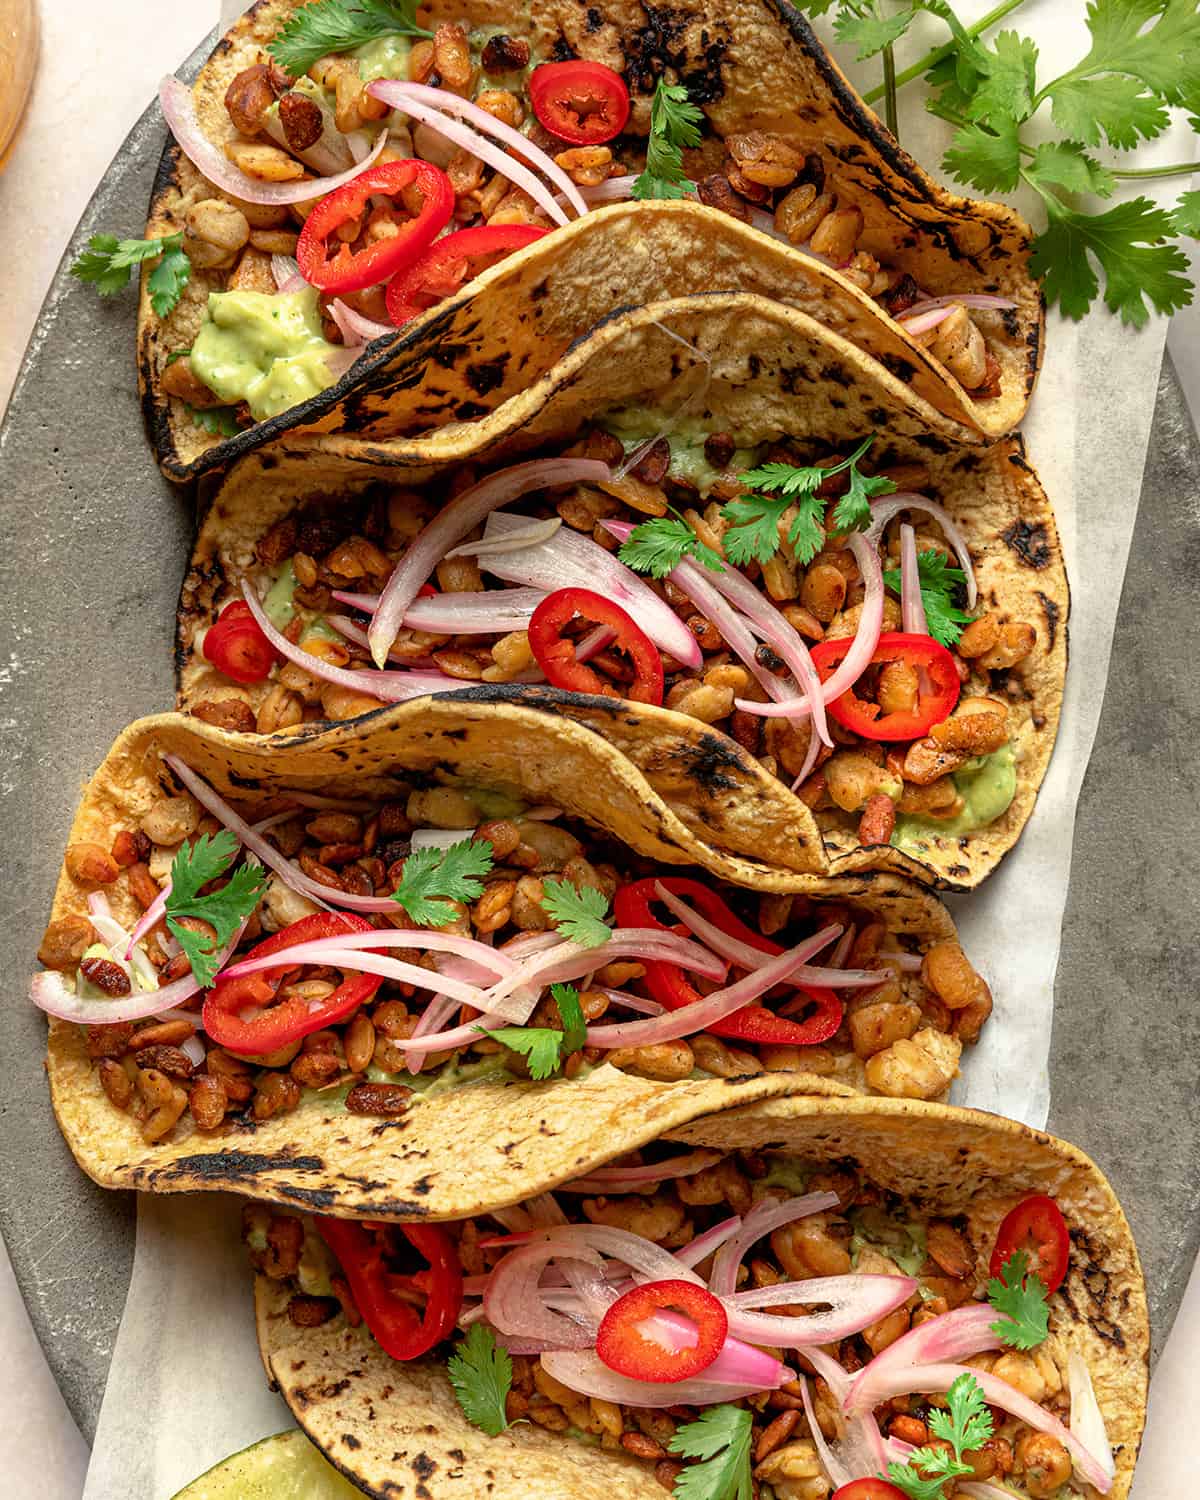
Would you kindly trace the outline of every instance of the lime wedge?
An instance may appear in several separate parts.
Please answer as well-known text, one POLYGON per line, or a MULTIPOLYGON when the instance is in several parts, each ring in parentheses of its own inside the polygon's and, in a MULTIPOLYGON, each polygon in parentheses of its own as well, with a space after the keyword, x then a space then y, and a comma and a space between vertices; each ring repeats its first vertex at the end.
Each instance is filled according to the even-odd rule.
POLYGON ((262 1440, 220 1462, 178 1493, 173 1500, 361 1500, 361 1493, 337 1472, 297 1428, 262 1440))

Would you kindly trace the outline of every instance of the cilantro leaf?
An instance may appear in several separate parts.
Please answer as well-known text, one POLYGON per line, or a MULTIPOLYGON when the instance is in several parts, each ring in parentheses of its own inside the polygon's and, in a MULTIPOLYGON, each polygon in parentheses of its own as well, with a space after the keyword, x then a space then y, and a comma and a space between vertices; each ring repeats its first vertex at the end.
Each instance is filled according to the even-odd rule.
POLYGON ((1045 142, 1037 148, 1032 159, 1024 169, 1027 179, 1046 185, 1058 186, 1069 192, 1091 192, 1103 197, 1110 197, 1116 185, 1111 172, 1094 158, 1088 155, 1081 144, 1074 142, 1045 142))
POLYGON ((1035 239, 1030 269, 1035 276, 1044 276, 1047 301, 1059 304, 1066 315, 1077 320, 1085 314, 1100 289, 1091 261, 1093 256, 1105 273, 1105 303, 1128 324, 1139 328, 1148 320, 1147 297, 1156 311, 1167 314, 1192 302, 1192 286, 1187 277, 1188 259, 1177 245, 1162 243, 1175 231, 1171 211, 1157 207, 1145 196, 1117 205, 1104 213, 1090 216, 1071 209, 1051 196, 1043 194, 1049 214, 1048 228, 1035 239))
POLYGON ((413 921, 423 926, 441 927, 453 920, 455 913, 450 901, 472 902, 482 894, 482 879, 490 872, 493 862, 493 846, 489 841, 465 838, 444 849, 429 847, 414 852, 405 859, 402 877, 393 897, 413 921))
POLYGON ((1092 0, 1087 9, 1087 24, 1093 43, 1087 55, 1046 92, 1063 83, 1113 73, 1135 78, 1169 103, 1178 103, 1200 57, 1200 17, 1194 0, 1092 0))
POLYGON ((102 296, 115 295, 128 285, 134 268, 143 262, 161 258, 149 281, 152 304, 159 317, 165 317, 174 309, 191 275, 191 263, 183 247, 183 234, 179 233, 154 240, 120 240, 111 234, 98 234, 91 237, 86 248, 71 266, 71 275, 84 282, 94 284, 102 296))
POLYGON ((226 873, 236 856, 240 844, 231 832, 222 830, 213 836, 202 834, 192 845, 182 844, 174 858, 171 871, 171 891, 165 907, 166 925, 189 959, 195 980, 204 988, 210 987, 216 976, 218 951, 231 941, 241 922, 252 913, 265 888, 266 874, 259 866, 241 865, 223 888, 201 896, 202 887, 226 873), (181 925, 180 919, 188 916, 212 925, 215 936, 196 932, 181 925))
POLYGON ((987 120, 993 123, 1008 118, 1018 122, 1026 120, 1032 112, 1036 86, 1037 46, 1031 39, 1022 37, 1015 31, 1009 30, 997 34, 992 49, 983 49, 982 54, 986 61, 986 69, 971 97, 967 112, 974 120, 987 120))
POLYGON ((1132 149, 1143 139, 1154 139, 1170 124, 1167 108, 1134 78, 1111 76, 1101 78, 1070 79, 1050 85, 1051 112, 1054 122, 1068 139, 1093 146, 1100 145, 1102 135, 1116 149, 1132 149))
POLYGON ((481 1322, 470 1326, 464 1339, 450 1357, 447 1365, 448 1375, 459 1404, 467 1419, 494 1438, 507 1428, 506 1399, 512 1383, 513 1367, 509 1353, 497 1344, 493 1331, 481 1322))
POLYGON ((225 437, 235 437, 243 430, 236 418, 236 408, 228 406, 208 408, 199 408, 188 405, 187 410, 194 423, 210 435, 225 437))
POLYGON ((890 17, 881 17, 869 6, 858 4, 847 4, 835 20, 834 29, 838 41, 857 46, 857 60, 863 61, 891 46, 905 35, 914 20, 915 9, 905 9, 890 17))
POLYGON ((898 486, 891 480, 881 476, 863 476, 852 459, 849 468, 850 488, 834 507, 833 518, 837 530, 843 533, 867 528, 871 522, 870 499, 894 492, 898 486))
MULTIPOLYGON (((961 569, 951 566, 944 554, 932 549, 918 554, 919 583, 928 634, 943 646, 952 647, 962 635, 962 627, 971 622, 973 616, 959 609, 953 602, 953 593, 956 586, 965 583, 965 575, 961 569)), ((898 568, 884 571, 884 584, 899 596, 902 591, 902 571, 898 568)))
POLYGON ((928 1419, 931 1435, 950 1445, 951 1449, 924 1447, 915 1450, 904 1464, 893 1461, 888 1464, 887 1477, 911 1500, 941 1500, 948 1480, 971 1476, 974 1471, 963 1459, 965 1453, 978 1451, 993 1434, 993 1420, 978 1383, 972 1375, 966 1373, 957 1378, 946 1392, 947 1410, 933 1409, 928 1419))
POLYGON ((543 1027, 508 1027, 495 1030, 477 1029, 527 1058, 531 1078, 542 1082, 558 1071, 567 1057, 581 1049, 586 1040, 586 1026, 577 989, 567 984, 551 985, 551 993, 559 1012, 563 1028, 543 1027))
POLYGON ((987 1288, 988 1301, 1003 1317, 989 1327, 1005 1344, 1023 1350, 1034 1349, 1048 1337, 1049 1316, 1046 1287, 1040 1276, 1031 1270, 1028 1255, 1018 1250, 1002 1265, 1000 1278, 990 1278, 987 1288))
POLYGON ((703 110, 690 102, 686 85, 669 84, 661 77, 657 82, 651 108, 651 129, 647 141, 646 167, 634 182, 631 192, 634 199, 679 199, 692 190, 682 165, 682 149, 696 147, 701 141, 700 125, 704 118, 703 110))
MULTIPOLYGON (((785 498, 774 499, 764 496, 743 496, 727 503, 721 513, 731 524, 724 537, 726 556, 738 567, 754 561, 762 563, 768 562, 779 548, 779 523, 793 502, 785 498)), ((824 511, 824 501, 819 506, 821 516, 824 511)), ((813 551, 819 550, 820 540, 813 551)))
POLYGON ((729 1405, 709 1407, 698 1419, 678 1428, 668 1444, 670 1451, 683 1457, 701 1460, 684 1468, 676 1480, 673 1493, 676 1500, 753 1500, 751 1460, 752 1415, 749 1410, 729 1405))
POLYGON ((636 571, 662 579, 688 555, 708 569, 715 572, 725 571, 720 554, 700 540, 685 520, 666 516, 641 523, 633 530, 618 551, 619 560, 636 571))
POLYGON ((960 181, 977 187, 986 192, 1008 192, 1015 188, 1019 179, 1021 158, 1018 121, 1010 117, 998 119, 988 126, 974 122, 966 124, 956 132, 952 145, 943 156, 943 166, 960 181))
POLYGON ((401 34, 428 38, 432 33, 416 24, 416 0, 318 0, 302 7, 292 16, 268 45, 267 50, 293 77, 299 77, 321 58, 330 54, 341 53, 382 36, 401 34))
POLYGON ((543 883, 542 906, 566 937, 586 947, 599 947, 608 941, 612 934, 604 919, 608 914, 609 900, 602 892, 591 887, 578 887, 563 879, 546 879, 543 883))
POLYGON ((1173 213, 1172 218, 1176 233, 1186 235, 1193 238, 1200 238, 1200 189, 1183 193, 1173 213))

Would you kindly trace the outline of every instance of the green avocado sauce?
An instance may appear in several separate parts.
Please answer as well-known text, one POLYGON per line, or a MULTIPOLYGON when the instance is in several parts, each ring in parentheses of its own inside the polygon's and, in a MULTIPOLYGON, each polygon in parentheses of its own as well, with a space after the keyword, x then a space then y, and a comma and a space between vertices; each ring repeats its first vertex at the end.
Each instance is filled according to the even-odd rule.
POLYGON ((232 403, 245 400, 257 422, 299 405, 336 383, 327 358, 336 348, 323 337, 316 288, 306 288, 300 292, 270 295, 246 290, 211 294, 205 316, 192 348, 191 364, 198 377, 222 400, 232 403))
MULTIPOLYGON (((703 447, 710 432, 699 423, 674 422, 671 431, 663 432, 663 422, 669 420, 656 413, 639 410, 623 410, 611 413, 602 419, 599 425, 622 442, 628 453, 651 438, 666 436, 671 452, 669 474, 671 478, 696 489, 702 497, 708 494, 722 474, 707 461, 703 447)), ((757 459, 758 448, 737 447, 728 468, 738 471, 753 467, 757 459)))
POLYGON ((891 843, 901 849, 925 847, 931 838, 956 839, 986 827, 1001 817, 1013 801, 1016 789, 1015 751, 1011 742, 991 754, 973 759, 954 774, 955 785, 964 803, 963 810, 953 818, 942 820, 925 819, 914 815, 898 815, 891 843))
POLYGON ((263 609, 274 627, 283 632, 291 622, 295 614, 294 593, 297 586, 297 582, 292 561, 290 558, 283 566, 278 577, 267 593, 263 601, 263 609))
POLYGON ((371 40, 353 49, 349 55, 358 60, 360 81, 367 83, 382 79, 407 80, 412 38, 397 34, 387 34, 371 40))
POLYGON ((869 1246, 883 1253, 907 1275, 917 1277, 926 1259, 926 1232, 924 1224, 893 1219, 877 1206, 869 1205, 860 1209, 851 1209, 847 1216, 854 1230, 850 1244, 851 1263, 856 1269, 863 1250, 869 1246))

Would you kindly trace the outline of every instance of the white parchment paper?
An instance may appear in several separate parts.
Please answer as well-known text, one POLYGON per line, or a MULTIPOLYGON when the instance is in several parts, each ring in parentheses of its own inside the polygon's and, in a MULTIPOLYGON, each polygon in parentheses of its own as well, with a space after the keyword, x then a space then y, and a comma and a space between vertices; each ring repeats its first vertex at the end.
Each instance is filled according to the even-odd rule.
MULTIPOLYGON (((1071 660, 1059 743, 1035 813, 1019 845, 981 891, 952 901, 967 950, 992 985, 997 1007, 982 1041, 966 1062, 954 1100, 1044 1126, 1049 1106, 1048 1056, 1061 925, 1068 887, 1076 803, 1093 742, 1106 684, 1116 611, 1134 523, 1166 331, 1160 318, 1136 335, 1104 311, 1078 325, 1050 317, 1045 365, 1024 434, 1058 517, 1072 585, 1071 660)), ((250 1287, 235 1201, 216 1197, 194 1200, 142 1198, 130 1294, 110 1373, 83 1500, 168 1500, 180 1486, 223 1456, 291 1423, 284 1405, 267 1391, 254 1339, 250 1287)), ((1013 18, 1021 31, 1035 37, 1050 68, 1087 50, 1082 1, 1036 0, 1013 18)), ((933 170, 947 141, 947 127, 924 114, 918 83, 902 94, 901 133, 905 147, 933 170)), ((1192 141, 1182 125, 1141 153, 1139 164, 1180 160, 1192 141)), ((899 66, 945 38, 933 22, 913 29, 899 66)), ((865 89, 878 77, 878 64, 849 65, 842 50, 838 59, 865 89)), ((968 22, 985 13, 987 0, 964 0, 957 12, 968 22)), ((1179 182, 1161 194, 1172 202, 1179 182)))

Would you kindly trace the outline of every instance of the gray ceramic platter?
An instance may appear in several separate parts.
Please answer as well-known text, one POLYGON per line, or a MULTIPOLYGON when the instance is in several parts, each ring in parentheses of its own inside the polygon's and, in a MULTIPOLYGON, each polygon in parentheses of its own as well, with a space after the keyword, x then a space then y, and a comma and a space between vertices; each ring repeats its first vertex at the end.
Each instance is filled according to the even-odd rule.
MULTIPOLYGON (((172 702, 171 621, 192 528, 193 498, 162 480, 143 439, 134 368, 134 298, 101 301, 66 274, 79 242, 97 230, 139 235, 163 136, 157 106, 135 126, 89 206, 40 316, 0 439, 3 515, 0 549, 0 694, 0 829, 9 913, 3 924, 7 1002, 0 1010, 0 1046, 5 1086, 0 1099, 0 1224, 37 1333, 69 1404, 89 1439, 94 1429, 133 1257, 133 1198, 100 1191, 77 1171, 53 1123, 42 1070, 44 1022, 23 997, 79 788, 124 723, 172 702)), ((1170 367, 1161 376, 1150 459, 1122 602, 1103 718, 1079 808, 1073 873, 1057 985, 1051 1129, 1085 1148, 1107 1170, 1130 1215, 1146 1267, 1157 1347, 1176 1313, 1200 1237, 1200 1056, 1187 1010, 1200 984, 1195 935, 1200 925, 1196 864, 1199 761, 1190 753, 1200 722, 1200 614, 1179 604, 1194 597, 1200 565, 1200 448, 1170 367)))

